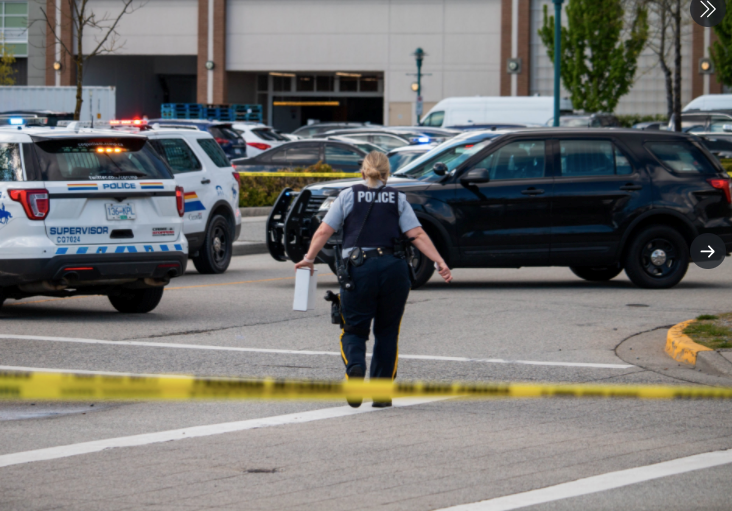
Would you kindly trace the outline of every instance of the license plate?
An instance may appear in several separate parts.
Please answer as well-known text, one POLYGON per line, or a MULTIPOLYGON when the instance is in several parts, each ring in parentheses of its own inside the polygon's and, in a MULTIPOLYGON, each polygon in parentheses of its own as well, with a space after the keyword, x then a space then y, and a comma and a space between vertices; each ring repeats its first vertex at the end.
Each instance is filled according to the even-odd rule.
POLYGON ((236 148, 235 151, 236 154, 240 154, 242 153, 241 149, 236 148))
POLYGON ((136 217, 135 210, 133 205, 128 203, 120 204, 115 204, 106 204, 106 214, 107 220, 134 220, 136 217))

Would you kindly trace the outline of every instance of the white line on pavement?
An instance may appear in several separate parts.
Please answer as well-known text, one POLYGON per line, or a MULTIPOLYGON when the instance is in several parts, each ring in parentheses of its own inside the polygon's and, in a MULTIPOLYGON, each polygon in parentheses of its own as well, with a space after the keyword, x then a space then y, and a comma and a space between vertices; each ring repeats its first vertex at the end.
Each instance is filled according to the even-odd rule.
MULTIPOLYGON (((384 408, 376 408, 366 405, 356 409, 346 406, 330 408, 264 418, 201 426, 87 442, 9 454, 0 455, 0 467, 4 467, 40 461, 45 461, 98 452, 111 448, 140 446, 164 442, 223 434, 246 430, 324 420, 384 410, 384 408)), ((444 397, 408 398, 396 399, 392 402, 394 407, 404 407, 428 403, 448 399, 444 397)))
POLYGON ((726 450, 705 453, 651 465, 608 473, 531 491, 442 509, 437 511, 508 511, 526 507, 609 490, 661 478, 732 463, 732 450, 726 450))
MULTIPOLYGON (((74 338, 5 334, 0 334, 0 339, 21 339, 41 341, 130 346, 162 348, 244 352, 303 355, 342 356, 339 352, 250 348, 207 345, 203 345, 134 341, 116 341, 74 338)), ((486 363, 531 365, 542 366, 577 367, 613 369, 628 369, 636 366, 625 364, 585 363, 516 360, 493 358, 482 359, 462 357, 434 356, 424 355, 400 355, 400 359, 486 363)))

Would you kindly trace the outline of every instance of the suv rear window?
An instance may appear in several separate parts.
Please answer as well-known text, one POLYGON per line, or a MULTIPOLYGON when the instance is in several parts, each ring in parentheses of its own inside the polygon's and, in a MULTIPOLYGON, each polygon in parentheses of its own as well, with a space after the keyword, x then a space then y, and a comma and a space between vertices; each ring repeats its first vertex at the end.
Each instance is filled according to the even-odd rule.
POLYGON ((269 128, 258 128, 250 130, 257 136, 261 139, 271 141, 288 141, 288 139, 280 135, 269 128))
POLYGON ((169 165, 175 174, 202 170, 200 162, 186 142, 182 139, 173 138, 169 139, 158 139, 150 140, 150 142, 169 165))
POLYGON ((683 173, 717 174, 717 172, 713 165, 708 160, 702 151, 690 144, 682 142, 656 142, 652 143, 647 143, 646 146, 656 158, 672 170, 676 172, 683 173))
POLYGON ((42 179, 46 181, 63 181, 85 179, 95 180, 114 179, 172 179, 170 171, 157 153, 144 138, 115 138, 111 137, 97 138, 34 139, 42 179))
POLYGON ((19 145, 14 143, 0 143, 0 181, 23 181, 23 173, 19 147, 19 145))
POLYGON ((231 164, 223 150, 214 139, 204 138, 200 138, 196 140, 202 148, 217 167, 230 167, 231 164))

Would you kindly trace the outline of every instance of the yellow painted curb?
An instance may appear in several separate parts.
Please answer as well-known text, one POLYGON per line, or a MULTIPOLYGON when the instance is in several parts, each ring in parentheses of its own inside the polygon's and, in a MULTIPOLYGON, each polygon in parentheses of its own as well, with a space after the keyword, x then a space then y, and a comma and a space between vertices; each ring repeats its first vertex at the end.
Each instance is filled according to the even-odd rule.
POLYGON ((684 329, 690 324, 697 320, 688 320, 674 326, 668 330, 665 351, 669 356, 677 361, 694 365, 696 364, 697 354, 702 351, 712 351, 712 349, 696 343, 688 336, 683 333, 684 329))

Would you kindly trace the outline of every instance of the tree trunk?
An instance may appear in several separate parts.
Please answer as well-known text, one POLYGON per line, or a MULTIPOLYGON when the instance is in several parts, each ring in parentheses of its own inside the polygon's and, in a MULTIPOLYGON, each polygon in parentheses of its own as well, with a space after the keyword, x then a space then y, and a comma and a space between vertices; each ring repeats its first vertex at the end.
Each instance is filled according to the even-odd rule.
POLYGON ((76 96, 76 105, 74 115, 74 120, 80 120, 80 117, 83 100, 82 91, 83 93, 83 66, 84 62, 83 55, 83 46, 82 46, 84 22, 83 15, 85 6, 83 4, 81 10, 78 14, 79 18, 77 23, 76 36, 77 47, 75 60, 76 64, 76 83, 77 87, 76 96))
POLYGON ((681 108, 682 66, 681 43, 682 34, 681 13, 681 0, 677 0, 673 14, 673 22, 675 30, 674 39, 674 96, 673 113, 675 122, 674 125, 674 131, 678 132, 682 132, 681 121, 681 108))
POLYGON ((667 63, 666 59, 668 27, 669 27, 668 18, 668 12, 662 4, 660 11, 661 21, 661 33, 659 53, 659 62, 663 71, 665 80, 666 99, 667 105, 667 119, 670 120, 673 112, 673 102, 674 94, 673 87, 672 72, 667 63))

